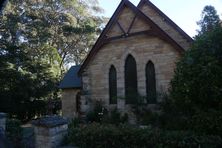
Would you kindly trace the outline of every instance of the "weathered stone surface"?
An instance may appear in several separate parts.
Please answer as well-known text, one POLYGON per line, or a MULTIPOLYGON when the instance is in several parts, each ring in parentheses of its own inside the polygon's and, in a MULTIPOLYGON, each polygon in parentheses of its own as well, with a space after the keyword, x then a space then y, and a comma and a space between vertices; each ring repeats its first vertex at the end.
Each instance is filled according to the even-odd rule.
POLYGON ((0 120, 2 118, 6 118, 7 117, 7 113, 4 113, 0 112, 0 120))
MULTIPOLYGON (((123 112, 129 111, 129 106, 122 101, 118 99, 117 105, 109 105, 109 70, 112 64, 116 68, 117 74, 117 94, 118 98, 124 98, 125 94, 125 78, 124 74, 125 70, 125 61, 128 55, 132 55, 135 59, 137 68, 137 82, 139 95, 146 96, 146 78, 145 74, 146 64, 151 60, 155 68, 156 84, 157 94, 167 93, 169 88, 169 84, 174 74, 175 64, 181 56, 181 53, 173 46, 168 42, 158 37, 145 35, 140 35, 127 37, 111 41, 102 46, 92 58, 82 74, 82 79, 83 87, 81 99, 81 111, 86 112, 91 109, 92 106, 95 101, 102 101, 104 105, 110 109, 116 107, 123 112)), ((126 7, 117 18, 118 22, 122 26, 121 30, 118 24, 114 23, 107 35, 107 37, 114 37, 122 35, 131 27, 130 33, 139 32, 152 29, 149 24, 137 16, 132 26, 131 25, 136 15, 133 11, 126 7)), ((169 24, 156 12, 152 8, 145 6, 139 8, 148 16, 173 39, 186 50, 190 47, 190 43, 176 30, 169 24)), ((71 97, 75 96, 74 90, 64 90, 63 95, 63 115, 74 116, 75 100, 71 97)), ((156 100, 161 103, 161 96, 156 100)))
MULTIPOLYGON (((139 36, 131 37, 112 42, 104 46, 97 54, 91 62, 86 69, 87 73, 87 77, 83 76, 83 80, 84 79, 88 79, 89 90, 87 90, 91 92, 91 100, 102 100, 107 106, 109 103, 109 86, 108 77, 110 66, 114 65, 117 71, 117 91, 118 97, 125 97, 125 89, 124 69, 125 61, 126 57, 130 54, 135 58, 137 65, 137 71, 138 91, 141 96, 146 96, 146 82, 145 71, 146 65, 150 60, 154 63, 156 75, 156 85, 158 93, 163 93, 167 92, 169 87, 169 83, 174 74, 175 62, 180 58, 180 54, 176 49, 166 42, 158 38, 154 37, 148 37, 145 35, 141 35, 139 36)), ((124 105, 116 105, 119 107, 124 105)))
POLYGON ((73 119, 73 118, 77 117, 76 106, 76 97, 79 91, 80 93, 80 90, 78 89, 64 89, 62 92, 62 113, 63 117, 65 117, 69 119, 73 119))
POLYGON ((68 125, 66 120, 60 117, 57 117, 53 116, 51 117, 47 117, 33 122, 34 126, 35 138, 35 147, 38 148, 54 148, 58 147, 61 143, 66 133, 67 133, 68 125))
POLYGON ((158 12, 156 12, 153 8, 146 4, 145 4, 139 9, 150 18, 159 26, 166 32, 167 32, 169 36, 170 36, 182 46, 185 50, 190 48, 190 43, 174 28, 161 16, 160 16, 158 12))
POLYGON ((62 125, 67 124, 67 120, 66 120, 63 118, 59 116, 55 115, 56 116, 47 116, 33 121, 33 123, 35 126, 42 127, 50 128, 55 127, 62 125))

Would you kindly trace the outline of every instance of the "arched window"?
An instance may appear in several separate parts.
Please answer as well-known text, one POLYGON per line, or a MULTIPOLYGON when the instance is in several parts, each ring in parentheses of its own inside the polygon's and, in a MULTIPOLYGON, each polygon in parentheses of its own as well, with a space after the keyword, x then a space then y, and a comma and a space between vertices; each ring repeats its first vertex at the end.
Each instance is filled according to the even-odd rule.
POLYGON ((137 73, 136 62, 132 55, 130 55, 126 58, 125 65, 125 91, 126 103, 128 104, 132 104, 136 102, 137 96, 137 73))
POLYGON ((117 76, 115 67, 112 65, 109 71, 109 92, 110 100, 110 104, 117 104, 117 76))
POLYGON ((155 71, 154 64, 150 61, 149 61, 146 66, 146 87, 147 99, 148 103, 156 103, 156 84, 155 71))
POLYGON ((81 107, 81 101, 80 98, 81 100, 81 95, 79 91, 76 96, 76 113, 80 113, 81 107))

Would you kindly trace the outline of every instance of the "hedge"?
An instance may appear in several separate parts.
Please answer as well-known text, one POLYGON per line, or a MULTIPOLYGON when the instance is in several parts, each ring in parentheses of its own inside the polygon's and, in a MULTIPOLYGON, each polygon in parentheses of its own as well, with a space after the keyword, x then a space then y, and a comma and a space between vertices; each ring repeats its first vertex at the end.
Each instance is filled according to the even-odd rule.
POLYGON ((108 125, 94 124, 85 126, 76 128, 77 127, 70 127, 66 140, 69 144, 77 146, 81 148, 148 148, 206 148, 215 148, 222 147, 222 140, 219 136, 205 135, 198 135, 191 132, 177 131, 162 131, 164 130, 145 128, 145 129, 123 125, 119 126, 108 125))

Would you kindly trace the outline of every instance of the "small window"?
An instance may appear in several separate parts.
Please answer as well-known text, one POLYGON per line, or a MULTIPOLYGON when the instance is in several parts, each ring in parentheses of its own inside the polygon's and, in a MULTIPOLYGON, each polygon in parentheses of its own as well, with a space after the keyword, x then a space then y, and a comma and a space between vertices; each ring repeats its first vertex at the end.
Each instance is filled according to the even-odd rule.
POLYGON ((117 76, 115 67, 112 65, 109 72, 109 92, 110 100, 110 104, 117 104, 117 76))
POLYGON ((129 55, 126 60, 125 65, 125 90, 126 104, 134 104, 137 100, 136 101, 137 97, 137 71, 136 62, 132 55, 129 55))
POLYGON ((147 98, 147 102, 153 104, 151 103, 155 103, 157 102, 156 99, 156 84, 155 71, 154 64, 150 61, 149 61, 146 66, 146 88, 147 98))

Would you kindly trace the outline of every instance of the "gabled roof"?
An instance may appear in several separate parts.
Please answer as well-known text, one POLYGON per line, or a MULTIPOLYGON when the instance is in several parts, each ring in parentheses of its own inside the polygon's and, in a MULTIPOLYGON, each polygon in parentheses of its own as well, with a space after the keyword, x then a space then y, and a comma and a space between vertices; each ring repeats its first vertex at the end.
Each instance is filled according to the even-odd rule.
POLYGON ((59 86, 60 89, 75 88, 81 88, 82 86, 81 78, 78 76, 78 72, 80 68, 80 65, 76 66, 72 66, 65 75, 61 82, 59 86))
MULTIPOLYGON (((141 34, 141 33, 146 34, 152 36, 157 36, 163 40, 167 41, 170 44, 175 48, 181 53, 182 53, 185 51, 183 47, 182 47, 174 40, 164 31, 148 17, 141 11, 135 6, 130 2, 127 0, 122 0, 118 7, 111 18, 103 31, 91 50, 86 58, 83 63, 78 73, 80 76, 84 69, 87 65, 88 65, 90 61, 96 54, 101 47, 106 43, 110 41, 107 37, 106 35, 107 33, 113 25, 113 24, 117 23, 118 25, 117 19, 124 7, 128 7, 131 10, 139 17, 149 24, 151 26, 152 30, 144 32, 140 32, 136 34, 141 34)), ((124 35, 116 38, 114 39, 119 39, 120 37, 125 38, 131 36, 136 35, 134 34, 136 33, 129 35, 131 34, 125 33, 124 35)))
POLYGON ((138 5, 137 7, 140 8, 143 4, 147 4, 148 5, 156 11, 159 15, 163 17, 166 22, 167 22, 176 30, 184 37, 190 42, 193 42, 193 39, 185 32, 174 22, 165 14, 157 7, 149 0, 141 0, 138 5))

